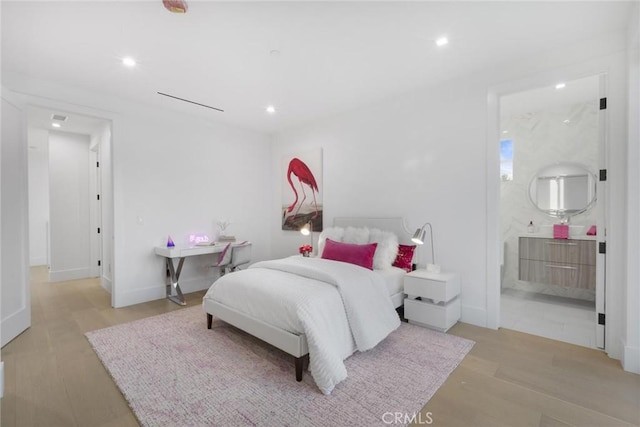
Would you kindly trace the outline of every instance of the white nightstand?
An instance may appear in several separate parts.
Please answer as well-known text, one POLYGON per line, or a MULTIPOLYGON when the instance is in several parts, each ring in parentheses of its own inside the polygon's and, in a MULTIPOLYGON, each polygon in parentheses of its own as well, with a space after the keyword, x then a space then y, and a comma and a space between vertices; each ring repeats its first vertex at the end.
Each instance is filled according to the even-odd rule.
POLYGON ((461 308, 459 295, 460 291, 460 279, 457 273, 434 273, 423 270, 416 270, 406 275, 404 279, 404 291, 407 296, 404 301, 404 316, 410 323, 445 332, 460 319, 461 308))

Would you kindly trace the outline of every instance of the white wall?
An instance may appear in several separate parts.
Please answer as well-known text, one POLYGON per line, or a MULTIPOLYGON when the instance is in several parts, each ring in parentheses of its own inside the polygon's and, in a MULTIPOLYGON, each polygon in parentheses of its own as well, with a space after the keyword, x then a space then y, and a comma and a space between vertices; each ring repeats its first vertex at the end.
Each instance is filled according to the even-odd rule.
POLYGON ((72 280, 91 276, 91 236, 89 206, 89 144, 90 140, 89 136, 56 131, 51 131, 49 134, 50 232, 51 261, 50 266, 50 281, 72 280))
MULTIPOLYGON (((251 240, 254 244, 253 259, 268 258, 268 238, 267 219, 264 214, 269 199, 266 183, 269 177, 269 143, 265 136, 225 126, 203 123, 186 117, 164 118, 137 116, 122 118, 120 131, 128 140, 136 143, 123 142, 114 123, 114 169, 116 217, 122 219, 120 233, 116 228, 116 281, 127 293, 124 301, 139 301, 162 297, 164 293, 164 277, 163 260, 153 254, 153 246, 165 246, 169 234, 177 245, 187 245, 188 234, 200 232, 217 235, 216 221, 226 219, 232 222, 228 232, 243 240, 251 240), (120 191, 118 183, 127 185, 120 191)), ((191 258, 185 263, 180 283, 184 292, 207 288, 217 276, 217 270, 210 268, 213 259, 206 257, 191 258)))
MULTIPOLYGON (((484 228, 485 180, 483 163, 477 160, 485 158, 483 135, 486 118, 484 113, 486 88, 471 79, 422 90, 277 135, 274 144, 272 167, 275 172, 283 155, 319 147, 323 148, 324 224, 330 226, 335 216, 401 216, 412 231, 428 220, 433 227, 436 262, 445 270, 458 271, 462 277, 463 320, 483 325, 485 315, 484 250, 486 235, 484 228)), ((273 255, 277 257, 295 253, 302 239, 299 233, 280 231, 278 218, 280 194, 274 194, 272 229, 273 255)), ((280 176, 273 176, 271 187, 280 190, 280 176)), ((427 260, 423 256, 419 263, 425 264, 427 260)))
MULTIPOLYGON (((620 358, 622 288, 625 259, 625 230, 626 118, 625 33, 614 33, 537 55, 510 59, 509 63, 459 79, 437 84, 278 134, 274 139, 271 168, 276 172, 283 154, 319 147, 323 147, 325 224, 331 224, 332 217, 354 215, 403 216, 411 229, 427 221, 433 223, 436 260, 445 269, 459 272, 462 277, 462 320, 476 325, 497 327, 496 316, 499 297, 499 203, 495 195, 499 194, 498 139, 497 122, 493 141, 488 145, 489 89, 508 81, 533 81, 532 76, 543 75, 549 85, 559 79, 568 80, 605 71, 610 74, 609 166, 611 170, 610 219, 610 251, 608 273, 611 319, 608 348, 611 355, 620 358), (487 175, 487 164, 496 166, 491 176, 487 175)), ((279 231, 280 177, 275 173, 272 179, 271 227, 273 255, 278 256, 294 253, 300 239, 296 234, 279 231)), ((523 84, 517 84, 512 91, 524 90, 523 84)))
POLYGON ((629 143, 628 164, 628 235, 627 258, 627 284, 624 299, 625 303, 624 312, 626 318, 625 331, 622 344, 624 348, 622 362, 625 369, 640 374, 640 284, 640 241, 640 101, 640 4, 636 3, 630 16, 628 36, 628 93, 630 94, 628 107, 629 111, 628 132, 629 143))
POLYGON ((48 152, 48 131, 40 129, 28 129, 27 139, 29 147, 28 160, 29 209, 30 266, 48 265, 49 261, 49 175, 48 152))

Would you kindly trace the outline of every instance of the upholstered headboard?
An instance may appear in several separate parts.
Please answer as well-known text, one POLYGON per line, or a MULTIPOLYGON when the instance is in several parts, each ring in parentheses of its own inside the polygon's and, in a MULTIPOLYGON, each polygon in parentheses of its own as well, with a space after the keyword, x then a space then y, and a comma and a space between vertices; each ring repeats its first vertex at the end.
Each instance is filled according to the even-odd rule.
POLYGON ((333 223, 333 225, 337 227, 361 227, 376 228, 385 231, 389 231, 395 233, 398 237, 399 244, 412 244, 411 239, 413 233, 408 230, 404 222, 403 218, 399 217, 373 218, 371 217, 335 217, 333 223))

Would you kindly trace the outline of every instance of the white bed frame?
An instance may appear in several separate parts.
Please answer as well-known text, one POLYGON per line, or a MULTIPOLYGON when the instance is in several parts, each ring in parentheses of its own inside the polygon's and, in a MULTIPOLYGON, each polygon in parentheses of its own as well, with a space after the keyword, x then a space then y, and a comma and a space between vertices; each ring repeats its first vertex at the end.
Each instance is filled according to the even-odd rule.
MULTIPOLYGON (((295 334, 270 325, 258 319, 212 300, 206 299, 204 303, 204 308, 207 314, 207 328, 211 329, 214 316, 254 336, 295 357, 295 364, 296 380, 301 382, 305 363, 308 359, 308 346, 305 334, 295 334)), ((334 227, 346 227, 350 226, 376 228, 381 230, 394 232, 398 237, 399 243, 406 244, 410 242, 410 233, 407 229, 401 217, 386 218, 338 217, 334 219, 334 227)), ((403 304, 404 296, 403 291, 391 296, 394 307, 399 307, 403 304)))

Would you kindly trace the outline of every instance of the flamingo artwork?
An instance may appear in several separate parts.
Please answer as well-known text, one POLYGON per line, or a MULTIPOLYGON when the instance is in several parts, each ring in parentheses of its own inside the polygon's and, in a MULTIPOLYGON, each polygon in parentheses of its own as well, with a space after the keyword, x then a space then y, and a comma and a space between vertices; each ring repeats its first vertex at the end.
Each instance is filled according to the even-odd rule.
POLYGON ((302 160, 294 157, 289 163, 287 174, 287 180, 293 191, 295 196, 294 202, 287 208, 287 212, 292 212, 298 203, 299 196, 291 177, 292 173, 298 179, 303 196, 303 198, 295 212, 293 218, 297 215, 307 196, 304 190, 303 184, 305 184, 311 188, 314 200, 315 213, 312 219, 315 219, 318 215, 318 208, 315 193, 319 191, 315 177, 309 168, 302 160))

